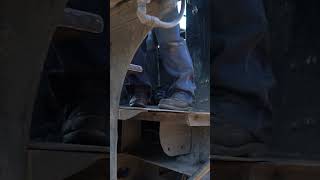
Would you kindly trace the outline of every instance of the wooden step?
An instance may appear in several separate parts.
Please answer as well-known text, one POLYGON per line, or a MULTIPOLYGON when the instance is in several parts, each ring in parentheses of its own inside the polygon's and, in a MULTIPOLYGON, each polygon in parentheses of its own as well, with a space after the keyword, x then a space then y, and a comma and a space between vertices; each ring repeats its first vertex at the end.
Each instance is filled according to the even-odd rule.
POLYGON ((314 180, 318 180, 320 176, 320 161, 298 160, 283 158, 245 158, 222 156, 211 156, 211 164, 214 171, 213 175, 213 179, 225 180, 236 179, 245 179, 268 180, 272 179, 275 180, 298 180, 303 179, 314 180))
POLYGON ((238 162, 265 162, 266 160, 267 159, 259 158, 252 158, 238 157, 226 156, 214 155, 210 155, 210 159, 214 161, 221 161, 238 162))
POLYGON ((271 164, 277 166, 298 166, 303 167, 301 166, 315 167, 319 167, 320 169, 320 161, 312 160, 303 160, 284 158, 265 157, 259 158, 251 158, 239 157, 223 156, 215 155, 211 155, 210 158, 212 160, 215 162, 221 161, 222 162, 237 162, 242 163, 240 162, 247 163, 264 163, 271 164))
POLYGON ((165 121, 171 121, 177 124, 185 124, 189 126, 210 126, 210 113, 208 112, 203 112, 183 111, 167 110, 163 109, 159 109, 154 107, 144 108, 139 108, 122 106, 119 110, 119 120, 135 120, 154 121, 158 122, 165 121))
MULTIPOLYGON (((102 164, 106 165, 109 161, 109 148, 107 147, 94 146, 78 145, 69 144, 49 143, 33 143, 28 145, 28 163, 29 175, 30 179, 35 180, 57 180, 64 179, 80 172, 96 164, 102 164)), ((105 172, 108 170, 106 168, 105 172)))
POLYGON ((109 153, 109 147, 98 146, 88 145, 69 144, 62 143, 30 143, 27 148, 29 150, 37 150, 56 151, 73 152, 94 153, 109 153))

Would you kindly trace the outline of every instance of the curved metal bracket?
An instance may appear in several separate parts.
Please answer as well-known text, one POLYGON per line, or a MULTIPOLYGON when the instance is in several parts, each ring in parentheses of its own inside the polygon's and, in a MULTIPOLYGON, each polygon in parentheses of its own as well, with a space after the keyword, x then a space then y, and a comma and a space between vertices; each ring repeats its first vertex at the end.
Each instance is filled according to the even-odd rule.
POLYGON ((137 0, 138 7, 137 8, 137 15, 141 23, 149 26, 155 28, 153 27, 164 28, 172 28, 178 25, 184 14, 185 9, 186 5, 186 0, 182 0, 180 14, 179 12, 178 18, 170 22, 166 22, 162 21, 157 17, 153 16, 147 14, 147 9, 146 7, 149 2, 150 4, 150 0, 137 0))

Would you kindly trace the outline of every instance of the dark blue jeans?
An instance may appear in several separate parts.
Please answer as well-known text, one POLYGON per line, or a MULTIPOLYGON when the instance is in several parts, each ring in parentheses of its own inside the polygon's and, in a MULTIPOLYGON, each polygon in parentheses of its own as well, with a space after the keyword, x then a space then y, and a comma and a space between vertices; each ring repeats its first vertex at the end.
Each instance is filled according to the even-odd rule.
MULTIPOLYGON (((154 29, 155 34, 160 47, 160 56, 161 62, 165 70, 168 74, 171 81, 170 91, 173 92, 181 90, 194 95, 195 86, 194 79, 194 72, 192 60, 189 53, 187 46, 184 40, 180 35, 180 28, 178 24, 175 28, 165 29, 158 28, 154 29)), ((139 74, 134 74, 128 77, 130 80, 131 85, 143 85, 147 87, 150 87, 149 79, 147 74, 143 73, 139 74)), ((148 61, 145 57, 145 54, 143 50, 145 45, 142 45, 136 54, 133 60, 133 64, 142 65, 148 61)), ((177 9, 173 9, 166 14, 163 20, 165 21, 169 21, 173 20, 177 17, 178 13, 177 9)))
POLYGON ((149 76, 146 71, 145 66, 146 68, 147 58, 147 49, 146 40, 144 40, 136 52, 133 59, 131 63, 133 64, 142 66, 144 70, 143 71, 143 72, 136 74, 131 74, 126 77, 127 85, 132 86, 139 86, 147 89, 146 90, 146 91, 150 91, 151 89, 152 84, 151 84, 149 76))
POLYGON ((216 120, 221 119, 226 122, 227 121, 237 124, 253 131, 257 131, 265 126, 266 121, 270 118, 270 108, 269 96, 270 90, 273 84, 273 78, 270 65, 270 60, 267 56, 266 46, 267 28, 267 23, 264 6, 262 0, 214 0, 213 5, 213 71, 211 79, 213 83, 213 95, 211 109, 217 118, 216 120))

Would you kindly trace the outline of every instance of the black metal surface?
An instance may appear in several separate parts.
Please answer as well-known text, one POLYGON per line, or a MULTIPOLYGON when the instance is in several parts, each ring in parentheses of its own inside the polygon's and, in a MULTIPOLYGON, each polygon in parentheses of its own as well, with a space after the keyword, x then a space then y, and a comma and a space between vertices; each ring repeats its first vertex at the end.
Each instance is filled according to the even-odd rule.
POLYGON ((84 11, 80 11, 75 9, 69 8, 65 8, 64 11, 64 15, 63 22, 60 23, 59 26, 60 27, 70 28, 76 30, 84 31, 94 33, 102 33, 104 28, 104 21, 101 16, 91 13, 84 11))
MULTIPOLYGON (((264 0, 267 16, 269 33, 268 42, 268 57, 272 62, 272 69, 275 77, 276 83, 271 95, 272 101, 272 110, 273 114, 271 142, 269 144, 271 148, 271 157, 286 157, 291 158, 320 160, 320 144, 318 140, 320 137, 320 113, 319 109, 320 99, 320 88, 319 83, 320 67, 319 63, 320 35, 320 24, 316 21, 320 15, 319 7, 320 2, 314 0, 310 1, 288 0, 264 0)), ((198 14, 202 11, 198 6, 198 14)), ((194 51, 191 46, 190 51, 194 51)), ((197 1, 193 0, 192 4, 197 1)))
POLYGON ((315 0, 307 1, 271 0, 273 1, 265 1, 268 16, 270 32, 270 57, 273 63, 273 69, 275 76, 277 82, 273 94, 273 133, 271 146, 275 156, 289 156, 294 158, 307 159, 320 159, 320 144, 318 140, 320 137, 320 113, 319 109, 320 99, 320 89, 319 82, 320 66, 319 62, 320 36, 320 25, 318 21, 320 14, 319 8, 320 2, 315 0))

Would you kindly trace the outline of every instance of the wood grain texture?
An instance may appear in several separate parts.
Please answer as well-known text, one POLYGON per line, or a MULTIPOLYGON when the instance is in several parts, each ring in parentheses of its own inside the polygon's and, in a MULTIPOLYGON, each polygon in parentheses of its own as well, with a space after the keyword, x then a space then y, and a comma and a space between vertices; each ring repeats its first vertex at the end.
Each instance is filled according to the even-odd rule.
MULTIPOLYGON (((125 3, 121 3, 115 7, 111 8, 110 17, 110 43, 111 47, 110 56, 110 158, 110 179, 114 180, 117 179, 117 153, 118 131, 119 106, 121 91, 126 73, 127 73, 127 69, 136 51, 140 44, 147 34, 152 28, 145 26, 140 23, 136 15, 136 7, 137 9, 136 1, 132 0, 130 1, 125 1, 125 3)), ((158 15, 160 11, 160 5, 158 0, 154 0, 147 8, 158 15)))

